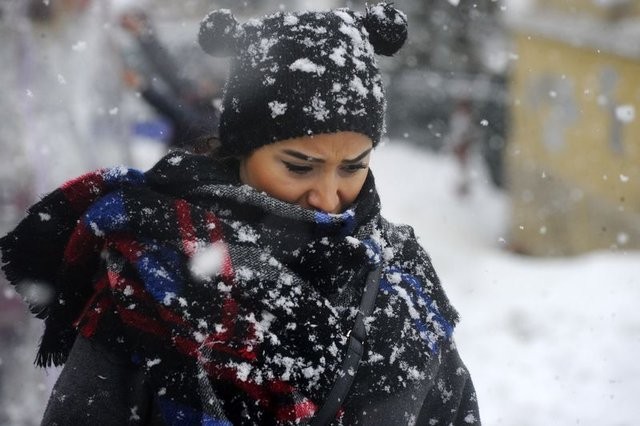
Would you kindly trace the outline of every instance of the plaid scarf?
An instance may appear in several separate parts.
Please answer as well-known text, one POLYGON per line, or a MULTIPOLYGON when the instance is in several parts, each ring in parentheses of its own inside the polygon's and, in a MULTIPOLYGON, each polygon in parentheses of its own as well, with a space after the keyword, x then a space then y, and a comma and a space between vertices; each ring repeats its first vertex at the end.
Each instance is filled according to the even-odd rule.
POLYGON ((440 288, 430 262, 408 229, 393 227, 379 216, 379 202, 372 176, 368 176, 361 194, 350 209, 337 215, 308 210, 274 199, 238 182, 234 168, 201 156, 172 152, 147 173, 124 168, 105 169, 76 178, 42 199, 12 233, 0 239, 5 273, 46 326, 36 361, 41 366, 64 363, 77 334, 105 342, 116 351, 122 351, 146 372, 158 406, 169 424, 213 424, 298 423, 312 418, 329 391, 339 371, 367 272, 381 262, 386 262, 377 307, 368 324, 373 342, 363 362, 362 372, 380 378, 367 392, 391 392, 425 376, 424 366, 438 351, 439 342, 449 339, 457 317, 440 288), (403 339, 402 351, 384 340, 403 339))

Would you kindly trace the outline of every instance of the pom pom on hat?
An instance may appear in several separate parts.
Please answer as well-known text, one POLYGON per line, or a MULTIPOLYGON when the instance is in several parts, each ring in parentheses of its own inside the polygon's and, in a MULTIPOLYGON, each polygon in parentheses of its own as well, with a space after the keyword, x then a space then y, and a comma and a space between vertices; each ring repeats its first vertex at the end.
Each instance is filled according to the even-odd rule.
POLYGON ((369 33, 369 40, 373 47, 376 54, 390 56, 397 52, 403 45, 407 37, 408 27, 406 14, 394 8, 392 4, 382 3, 378 4, 367 8, 367 12, 364 18, 364 25, 369 33))
POLYGON ((198 40, 200 45, 204 51, 213 56, 220 57, 234 56, 238 49, 238 41, 242 38, 243 30, 231 12, 226 9, 220 9, 209 13, 201 22, 198 36, 198 40))

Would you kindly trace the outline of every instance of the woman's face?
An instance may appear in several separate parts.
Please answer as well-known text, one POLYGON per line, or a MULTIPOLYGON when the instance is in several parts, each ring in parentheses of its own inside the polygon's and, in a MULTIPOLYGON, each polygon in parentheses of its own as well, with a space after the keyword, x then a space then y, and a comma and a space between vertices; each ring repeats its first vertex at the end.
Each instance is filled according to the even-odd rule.
POLYGON ((353 132, 340 132, 297 138, 281 141, 258 148, 240 162, 240 177, 241 181, 278 199, 312 209, 330 213, 340 213, 350 206, 359 194, 367 175, 371 150, 373 145, 371 139, 364 135, 353 132))

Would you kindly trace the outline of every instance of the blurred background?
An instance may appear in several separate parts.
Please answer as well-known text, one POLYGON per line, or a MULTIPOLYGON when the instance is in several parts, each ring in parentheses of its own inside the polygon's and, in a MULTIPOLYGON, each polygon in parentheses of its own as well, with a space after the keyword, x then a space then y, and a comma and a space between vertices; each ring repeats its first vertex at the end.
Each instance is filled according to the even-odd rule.
MULTIPOLYGON (((409 15, 409 42, 394 58, 381 58, 388 99, 388 137, 374 154, 373 165, 387 218, 414 225, 462 319, 456 341, 475 382, 485 425, 637 425, 640 414, 637 395, 640 390, 640 226, 640 121, 636 117, 640 94, 640 0, 397 0, 394 5, 409 15)), ((227 62, 204 55, 195 42, 199 20, 213 8, 229 8, 240 21, 278 10, 322 9, 347 6, 364 11, 365 1, 323 0, 0 0, 0 234, 12 229, 33 202, 68 179, 99 167, 121 164, 146 169, 171 148, 204 149, 203 136, 215 134, 227 62)), ((0 425, 36 425, 39 421, 58 370, 38 371, 32 365, 41 329, 4 278, 0 276, 0 425)))

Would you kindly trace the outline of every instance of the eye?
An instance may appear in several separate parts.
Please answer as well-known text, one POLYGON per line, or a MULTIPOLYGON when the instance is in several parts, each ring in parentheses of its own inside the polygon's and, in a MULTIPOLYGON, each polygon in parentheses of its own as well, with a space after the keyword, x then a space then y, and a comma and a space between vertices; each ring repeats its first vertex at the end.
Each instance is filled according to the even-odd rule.
POLYGON ((311 166, 306 166, 293 164, 285 161, 283 161, 283 163, 287 169, 291 172, 298 174, 304 174, 309 172, 313 169, 312 168, 311 166))
POLYGON ((358 163, 354 164, 349 164, 344 166, 343 169, 345 172, 353 174, 361 170, 367 169, 368 165, 364 163, 358 163))

